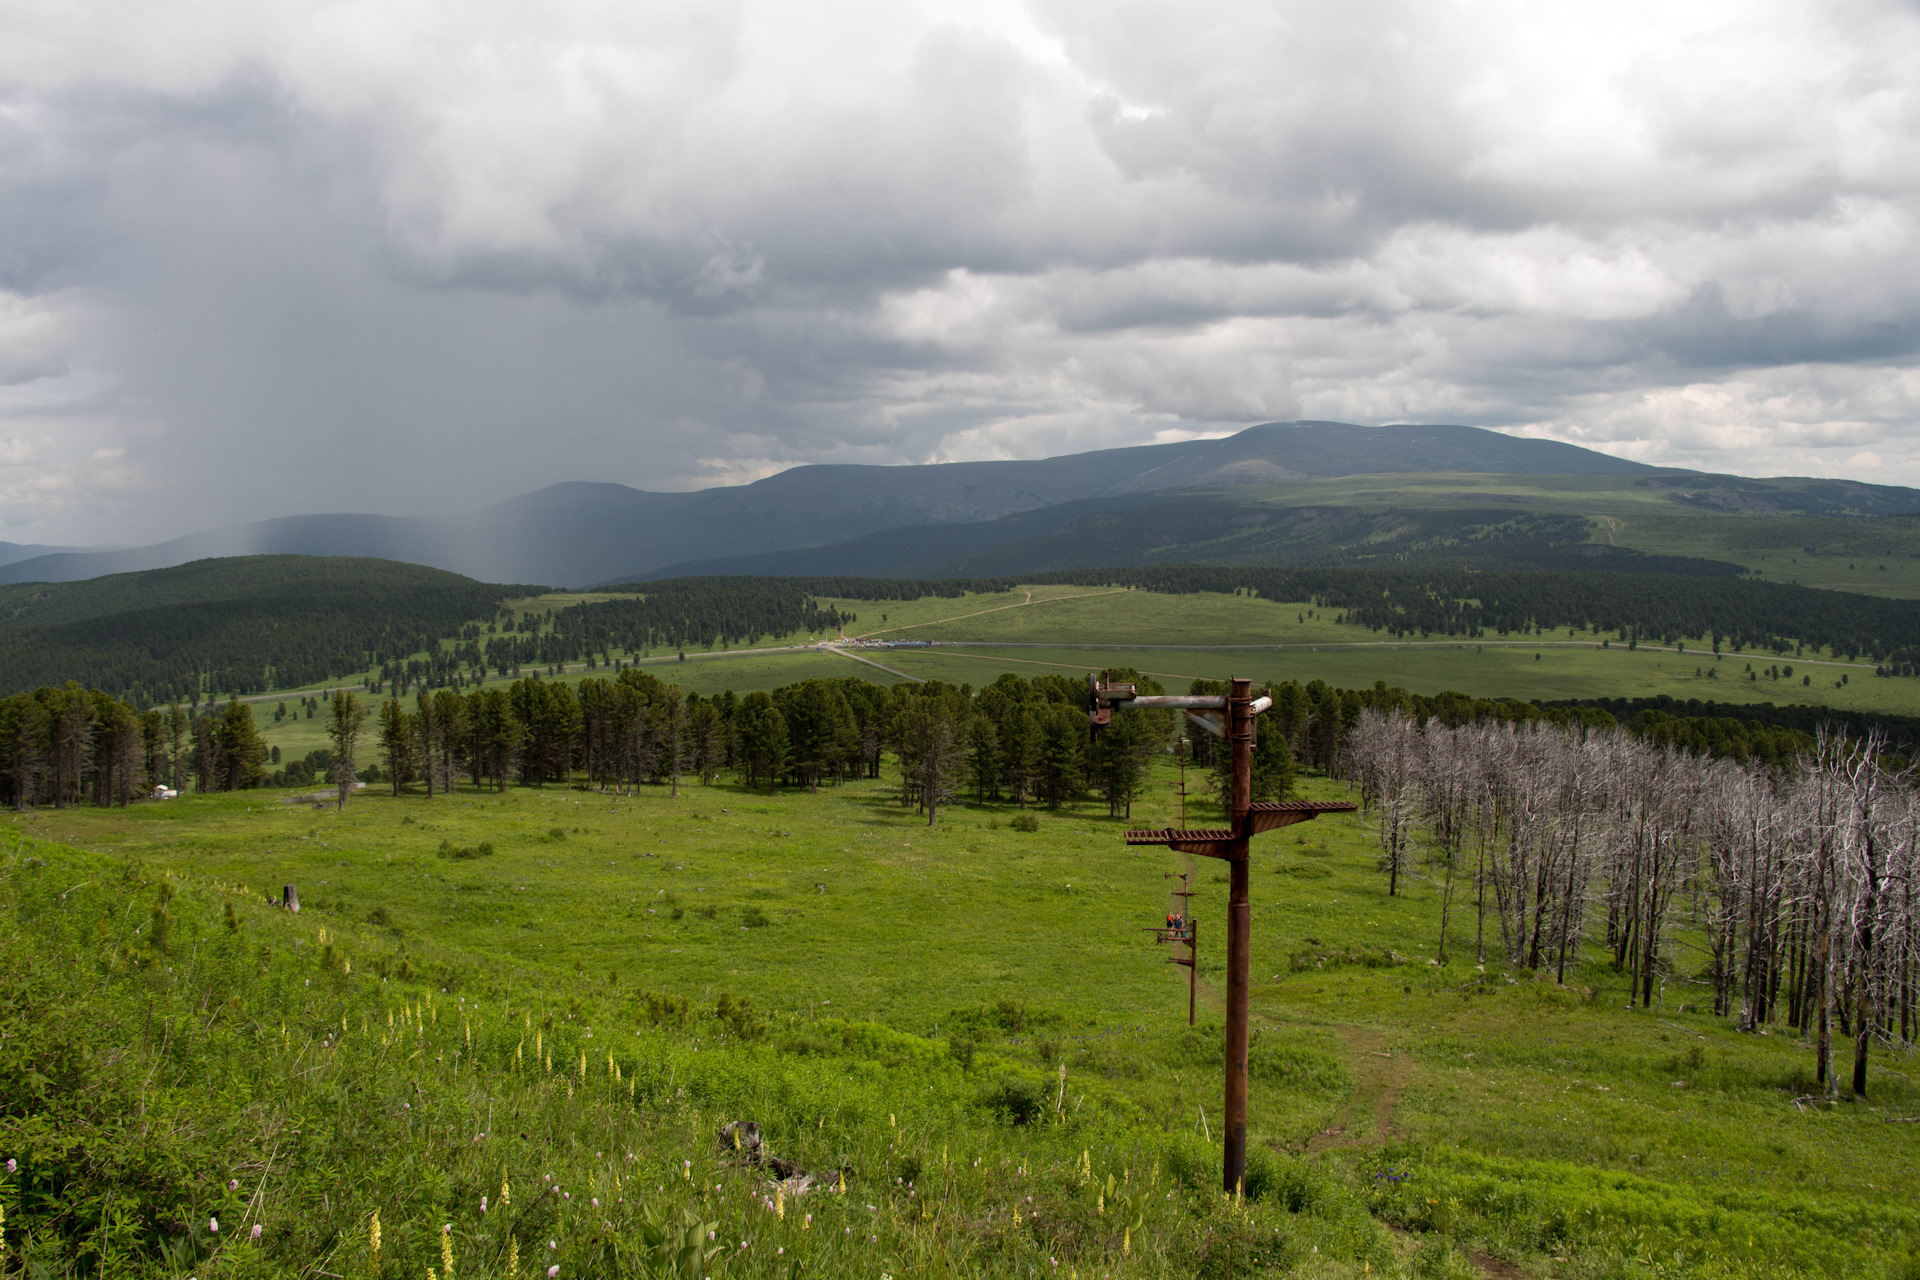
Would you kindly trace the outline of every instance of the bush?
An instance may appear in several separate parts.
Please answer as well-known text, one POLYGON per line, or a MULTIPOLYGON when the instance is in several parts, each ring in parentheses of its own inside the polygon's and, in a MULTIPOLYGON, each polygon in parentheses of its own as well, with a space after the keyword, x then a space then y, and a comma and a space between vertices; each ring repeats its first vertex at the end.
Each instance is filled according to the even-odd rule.
POLYGON ((468 860, 493 856, 494 849, 490 842, 482 842, 475 846, 455 846, 443 838, 437 852, 438 857, 456 860, 468 860))
POLYGON ((1036 816, 1028 813, 1021 813, 1013 817, 1010 821, 1009 826, 1016 831, 1032 833, 1037 831, 1039 824, 1036 816))
POLYGON ((719 994, 715 1009, 715 1015, 732 1034, 743 1040, 757 1041, 766 1039, 765 1026, 755 1017, 750 999, 744 997, 736 999, 729 993, 724 991, 719 994))
POLYGON ((637 998, 651 1025, 684 1027, 691 1016, 691 1004, 685 997, 642 991, 637 998))
POLYGON ((750 928, 759 928, 768 926, 773 922, 762 909, 756 906, 749 905, 742 910, 741 916, 743 927, 750 928))
POLYGON ((1034 1073, 1026 1072, 1009 1072, 1001 1075, 981 1097, 982 1106, 998 1113, 1006 1122, 1016 1125, 1028 1125, 1038 1120, 1049 1110, 1052 1100, 1048 1091, 1049 1080, 1034 1073))

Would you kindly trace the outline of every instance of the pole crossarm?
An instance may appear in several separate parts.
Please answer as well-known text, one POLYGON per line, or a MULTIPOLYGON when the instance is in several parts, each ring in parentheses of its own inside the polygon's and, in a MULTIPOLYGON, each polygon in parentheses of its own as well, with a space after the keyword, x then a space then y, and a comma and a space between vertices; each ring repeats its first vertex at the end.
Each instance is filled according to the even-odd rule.
POLYGON ((1160 845, 1192 855, 1226 859, 1231 857, 1234 833, 1228 828, 1182 830, 1167 828, 1160 829, 1128 830, 1124 832, 1124 843, 1130 846, 1143 845, 1160 845))
MULTIPOLYGON (((1235 831, 1231 828, 1183 829, 1164 828, 1128 830, 1124 832, 1124 843, 1130 846, 1159 845, 1192 855, 1231 860, 1235 858, 1235 831)), ((1348 802, 1281 801, 1277 802, 1255 802, 1249 805, 1247 817, 1251 835, 1313 819, 1322 813, 1354 812, 1358 806, 1348 802)))
POLYGON ((1313 819, 1323 813, 1357 812, 1357 805, 1348 802, 1292 801, 1254 802, 1248 807, 1253 829, 1255 834, 1313 819))

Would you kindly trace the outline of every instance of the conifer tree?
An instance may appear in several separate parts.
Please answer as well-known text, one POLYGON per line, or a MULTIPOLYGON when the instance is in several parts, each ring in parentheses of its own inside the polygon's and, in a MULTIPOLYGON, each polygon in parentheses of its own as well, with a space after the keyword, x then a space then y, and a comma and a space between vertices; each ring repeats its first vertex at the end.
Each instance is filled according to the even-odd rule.
POLYGON ((337 809, 343 809, 356 780, 355 763, 359 738, 365 718, 365 712, 351 691, 339 690, 330 699, 330 716, 327 733, 333 744, 334 759, 331 770, 331 780, 337 788, 337 809))

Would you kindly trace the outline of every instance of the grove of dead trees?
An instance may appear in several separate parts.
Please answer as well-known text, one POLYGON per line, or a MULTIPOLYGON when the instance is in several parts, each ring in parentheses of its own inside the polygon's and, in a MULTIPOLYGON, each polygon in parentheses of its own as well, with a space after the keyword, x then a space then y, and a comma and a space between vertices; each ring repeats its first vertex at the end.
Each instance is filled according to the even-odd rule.
POLYGON ((1377 827, 1390 893, 1417 873, 1435 883, 1441 906, 1440 963, 1464 944, 1463 916, 1471 916, 1473 950, 1482 964, 1492 949, 1508 964, 1551 973, 1561 983, 1583 962, 1606 964, 1628 976, 1630 1000, 1644 1008, 1665 1000, 1706 1003, 1746 1031, 1785 1026, 1813 1044, 1818 1084, 1839 1094, 1840 1057, 1851 1047, 1851 1090, 1866 1095, 1870 1043, 1912 1044, 1916 1028, 1916 877, 1920 875, 1920 799, 1909 773, 1889 768, 1878 741, 1822 735, 1810 752, 1779 766, 1710 759, 1642 741, 1622 731, 1580 725, 1416 722, 1397 710, 1366 710, 1353 725, 1344 767, 1377 827))

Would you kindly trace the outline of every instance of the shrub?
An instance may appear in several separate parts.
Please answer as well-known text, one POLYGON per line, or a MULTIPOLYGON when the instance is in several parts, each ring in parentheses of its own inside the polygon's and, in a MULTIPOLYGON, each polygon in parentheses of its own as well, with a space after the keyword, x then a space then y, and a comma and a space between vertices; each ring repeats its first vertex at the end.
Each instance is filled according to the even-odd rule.
POLYGON ((976 1043, 971 1037, 955 1034, 948 1037, 949 1052, 955 1061, 964 1069, 970 1069, 976 1052, 976 1043))
POLYGON ((1016 1125, 1027 1125, 1039 1120, 1049 1109, 1051 1102, 1048 1092, 1048 1080, 1031 1072, 1008 1072, 1001 1075, 981 1097, 981 1105, 996 1112, 1007 1122, 1016 1125))
POLYGON ((743 927, 750 928, 757 928, 769 926, 773 922, 762 909, 757 906, 749 905, 742 910, 741 915, 743 927))
POLYGON ((1022 813, 1013 817, 1010 821, 1009 826, 1016 831, 1032 833, 1037 831, 1039 824, 1036 816, 1028 813, 1022 813))
POLYGON ((765 1026, 755 1017, 750 999, 744 997, 736 999, 730 993, 722 991, 716 1003, 715 1015, 732 1034, 743 1040, 759 1041, 766 1038, 765 1026))
POLYGON ((656 1026, 685 1026, 691 1014, 691 1003, 683 997, 643 991, 638 995, 638 1000, 650 1023, 656 1026))

